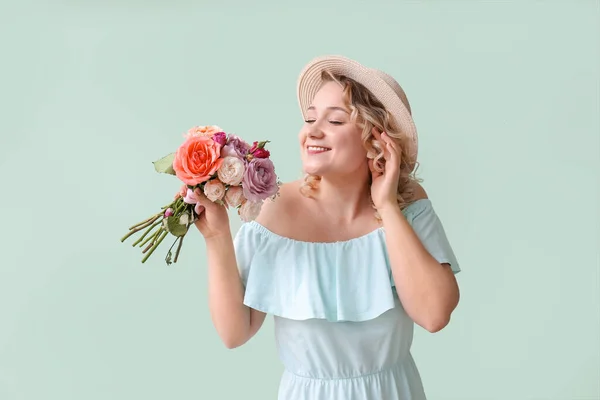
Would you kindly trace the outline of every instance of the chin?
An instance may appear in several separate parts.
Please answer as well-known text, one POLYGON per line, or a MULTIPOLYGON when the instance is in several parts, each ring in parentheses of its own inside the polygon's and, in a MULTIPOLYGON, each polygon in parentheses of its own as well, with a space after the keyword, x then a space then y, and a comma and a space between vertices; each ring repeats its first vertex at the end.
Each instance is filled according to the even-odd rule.
POLYGON ((308 167, 305 166, 303 169, 304 173, 306 174, 318 176, 322 176, 324 171, 320 168, 308 167))
POLYGON ((322 163, 315 162, 315 160, 304 160, 303 164, 302 165, 304 173, 312 175, 319 175, 319 176, 323 173, 325 169, 322 163))

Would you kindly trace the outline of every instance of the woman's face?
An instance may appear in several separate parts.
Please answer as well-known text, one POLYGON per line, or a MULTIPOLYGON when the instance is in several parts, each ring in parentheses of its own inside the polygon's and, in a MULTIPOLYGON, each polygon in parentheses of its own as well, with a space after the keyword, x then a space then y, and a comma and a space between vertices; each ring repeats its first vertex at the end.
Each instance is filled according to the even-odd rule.
POLYGON ((310 174, 324 177, 329 176, 334 176, 338 177, 357 173, 368 167, 366 161, 366 153, 361 138, 361 128, 350 119, 350 111, 343 100, 343 88, 336 82, 327 82, 316 94, 313 101, 306 114, 306 121, 299 135, 304 172, 310 174))

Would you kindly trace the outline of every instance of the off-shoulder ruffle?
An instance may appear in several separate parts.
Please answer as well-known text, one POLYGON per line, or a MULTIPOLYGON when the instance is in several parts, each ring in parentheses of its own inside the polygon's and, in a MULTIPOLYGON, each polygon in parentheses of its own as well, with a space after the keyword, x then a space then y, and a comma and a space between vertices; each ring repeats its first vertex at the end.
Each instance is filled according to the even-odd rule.
MULTIPOLYGON (((363 321, 372 319, 395 307, 395 289, 386 247, 384 229, 380 228, 360 237, 338 242, 309 242, 296 240, 278 235, 257 222, 250 222, 242 225, 235 239, 236 254, 242 280, 245 287, 244 304, 252 308, 277 316, 298 320, 317 318, 332 321, 363 321)), ((411 222, 431 206, 427 199, 413 203, 403 212, 411 222)), ((447 255, 447 251, 439 253, 457 268, 453 255, 447 255)))

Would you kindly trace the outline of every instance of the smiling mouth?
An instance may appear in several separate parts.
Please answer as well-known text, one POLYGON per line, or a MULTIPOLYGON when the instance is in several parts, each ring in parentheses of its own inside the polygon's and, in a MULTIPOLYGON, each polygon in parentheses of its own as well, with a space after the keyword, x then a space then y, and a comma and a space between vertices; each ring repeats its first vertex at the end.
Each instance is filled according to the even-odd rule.
POLYGON ((330 148, 318 146, 307 146, 307 152, 311 153, 312 154, 325 152, 331 150, 330 148))

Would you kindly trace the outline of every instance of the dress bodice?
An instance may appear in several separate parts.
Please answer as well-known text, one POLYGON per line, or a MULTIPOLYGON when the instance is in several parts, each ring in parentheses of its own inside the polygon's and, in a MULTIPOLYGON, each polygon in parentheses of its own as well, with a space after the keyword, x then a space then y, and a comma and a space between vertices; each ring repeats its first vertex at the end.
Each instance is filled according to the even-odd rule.
MULTIPOLYGON (((255 221, 243 224, 235 239, 236 257, 245 291, 244 304, 274 316, 277 347, 280 358, 285 368, 279 391, 279 400, 312 400, 355 399, 424 400, 425 396, 418 371, 410 353, 414 324, 403 308, 396 290, 386 247, 385 230, 381 228, 360 237, 345 241, 326 243, 300 241, 277 235, 255 221)), ((444 232, 443 228, 428 198, 414 203, 404 209, 404 214, 427 250, 441 263, 448 263, 456 274, 460 268, 444 232)))

